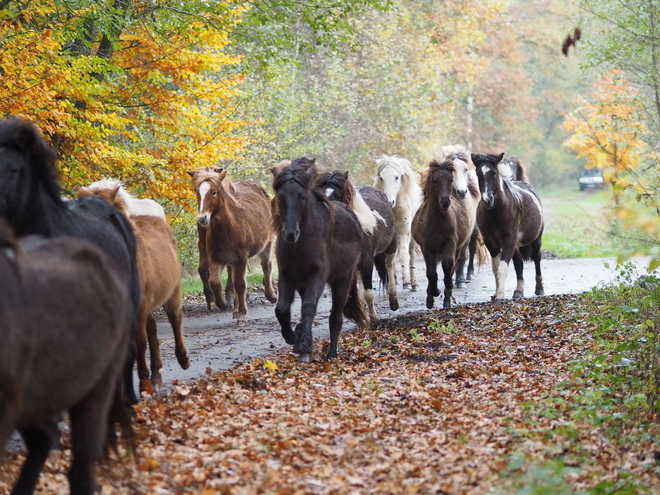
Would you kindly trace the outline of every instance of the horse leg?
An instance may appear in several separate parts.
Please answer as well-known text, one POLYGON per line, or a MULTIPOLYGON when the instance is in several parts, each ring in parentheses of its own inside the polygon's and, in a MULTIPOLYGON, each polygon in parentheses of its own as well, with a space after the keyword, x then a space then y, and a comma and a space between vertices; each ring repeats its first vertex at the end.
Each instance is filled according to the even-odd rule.
POLYGON ((272 280, 272 244, 269 242, 266 248, 259 254, 262 270, 264 274, 264 290, 265 296, 269 302, 274 303, 278 300, 274 292, 272 280))
POLYGON ((100 379, 96 386, 80 402, 70 409, 69 413, 71 424, 71 444, 73 459, 68 475, 72 495, 92 495, 96 489, 95 474, 95 464, 101 454, 106 437, 109 413, 117 382, 114 370, 110 367, 100 379))
MULTIPOLYGON (((227 282, 224 293, 227 307, 234 307, 236 302, 236 297, 234 283, 233 267, 231 265, 227 265, 227 282)), ((222 276, 222 271, 220 271, 220 276, 222 276)))
POLYGON ((410 265, 411 261, 410 256, 410 246, 412 238, 409 226, 406 233, 406 231, 399 232, 397 254, 401 268, 403 290, 412 288, 410 276, 410 265))
POLYGON ((153 314, 149 314, 146 321, 146 334, 150 353, 151 373, 150 380, 153 391, 156 392, 160 390, 162 385, 162 361, 157 331, 157 325, 153 314))
POLYGON ((295 295, 295 286, 287 281, 285 277, 280 274, 278 281, 278 298, 275 309, 275 314, 281 328, 281 332, 284 339, 287 344, 291 345, 295 345, 295 334, 291 327, 291 308, 295 295))
POLYGON ((183 317, 181 293, 181 287, 178 283, 173 293, 163 306, 163 308, 168 318, 169 323, 172 328, 175 344, 175 352, 178 362, 183 370, 188 369, 190 365, 189 355, 184 341, 183 328, 183 317))
POLYGON ((147 344, 148 340, 147 329, 147 321, 150 315, 150 314, 146 309, 142 301, 138 312, 136 334, 135 340, 137 352, 137 368, 139 383, 139 388, 140 392, 146 391, 150 388, 147 384, 150 376, 149 369, 147 363, 147 344))
POLYGON ((534 262, 535 268, 535 277, 536 281, 535 290, 535 294, 540 296, 544 296, 544 290, 542 274, 541 269, 541 239, 540 237, 532 243, 531 248, 532 250, 531 257, 534 262))
POLYGON ((24 428, 19 431, 27 447, 28 452, 27 457, 22 467, 19 477, 14 486, 11 495, 30 494, 34 491, 39 475, 54 442, 57 438, 59 434, 59 430, 56 418, 32 427, 24 428))
POLYGON ((513 262, 516 273, 517 281, 517 285, 512 297, 515 299, 519 299, 524 297, 524 276, 523 278, 524 263, 522 258, 518 250, 515 250, 513 257, 513 262))
MULTIPOLYGON (((364 301, 369 317, 371 325, 377 325, 378 317, 376 312, 374 303, 375 297, 373 286, 373 268, 374 264, 373 257, 367 256, 359 270, 364 294, 364 301)), ((333 304, 334 302, 334 293, 333 295, 333 304)))
POLYGON ((466 279, 464 275, 464 271, 467 251, 468 249, 468 245, 467 242, 464 246, 458 249, 458 256, 456 262, 455 268, 456 276, 456 288, 466 288, 467 284, 466 279))
POLYGON ((501 260, 501 252, 497 255, 491 257, 491 261, 493 273, 495 278, 496 289, 495 294, 493 297, 493 301, 502 301, 504 298, 504 282, 506 278, 508 270, 508 264, 501 260))
MULTIPOLYGON (((313 318, 315 317, 320 296, 322 295, 325 284, 325 278, 317 276, 305 289, 301 307, 301 321, 296 332, 296 347, 300 357, 300 362, 311 363, 313 338, 312 331, 313 318)), ((334 306, 334 297, 333 299, 333 308, 334 306)))
POLYGON ((388 289, 389 305, 391 310, 395 311, 399 309, 399 305, 397 292, 396 285, 396 277, 395 256, 395 252, 390 254, 385 254, 385 262, 386 270, 388 278, 388 289))
POLYGON ((237 320, 237 326, 245 326, 247 323, 247 314, 246 291, 247 286, 246 277, 248 259, 244 259, 234 263, 232 267, 234 276, 234 283, 236 298, 234 305, 234 315, 237 320))
POLYGON ((198 223, 197 227, 198 231, 198 243, 199 259, 198 272, 203 285, 203 288, 208 310, 212 310, 215 304, 215 298, 212 290, 209 284, 209 275, 210 277, 208 256, 206 246, 206 227, 201 227, 198 223))
POLYGON ((474 277, 474 261, 475 255, 477 251, 477 245, 479 233, 478 229, 474 228, 470 238, 469 245, 469 259, 467 271, 466 281, 471 281, 474 277))
MULTIPOLYGON (((448 310, 451 306, 451 303, 453 286, 454 264, 454 257, 455 245, 452 245, 446 248, 442 259, 443 279, 445 287, 443 301, 443 308, 448 310)), ((436 279, 437 281, 437 274, 436 279)))
POLYGON ((426 273, 428 282, 427 291, 426 305, 429 310, 434 307, 434 297, 438 297, 440 293, 438 286, 437 266, 438 262, 436 254, 430 250, 423 249, 422 251, 426 266, 426 273))
MULTIPOLYGON (((221 310, 225 310, 229 307, 222 289, 222 275, 225 265, 218 263, 209 258, 209 267, 210 271, 209 282, 211 288, 214 294, 216 306, 221 310)), ((228 286, 231 279, 231 272, 228 267, 228 286)))
MULTIPOLYGON (((338 338, 341 332, 343 319, 343 309, 348 299, 351 286, 353 282, 352 277, 346 277, 336 282, 331 286, 332 298, 332 303, 331 312, 329 317, 330 345, 326 357, 327 360, 338 358, 337 348, 338 344, 338 338)), ((373 289, 370 291, 373 293, 373 289)))
POLYGON ((416 293, 419 289, 418 282, 416 276, 416 268, 417 248, 417 244, 415 240, 410 236, 409 253, 409 267, 410 271, 411 291, 416 293))

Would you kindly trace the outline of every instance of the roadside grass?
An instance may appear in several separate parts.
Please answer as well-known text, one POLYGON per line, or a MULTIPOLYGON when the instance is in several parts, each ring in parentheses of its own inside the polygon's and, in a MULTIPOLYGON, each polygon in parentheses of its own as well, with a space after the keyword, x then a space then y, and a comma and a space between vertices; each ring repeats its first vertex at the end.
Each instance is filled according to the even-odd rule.
MULTIPOLYGON (((182 277, 182 291, 184 298, 191 299, 204 299, 203 285, 199 276, 196 274, 182 277)), ((247 273, 247 283, 248 289, 262 287, 263 283, 263 273, 260 267, 256 267, 247 273)), ((225 287, 227 283, 226 272, 222 279, 223 287, 225 287)), ((273 277, 276 281, 276 274, 274 269, 273 277)))
POLYGON ((557 383, 555 388, 542 396, 542 400, 523 404, 531 421, 514 429, 519 434, 543 439, 543 443, 556 444, 558 453, 553 460, 539 460, 517 453, 508 457, 508 466, 501 476, 502 490, 495 493, 528 494, 633 494, 650 493, 648 487, 631 475, 620 473, 617 477, 580 491, 574 489, 567 481, 583 472, 593 461, 593 456, 604 455, 596 450, 580 449, 580 440, 586 429, 594 431, 604 439, 604 443, 620 455, 626 455, 642 443, 654 445, 645 460, 660 477, 660 319, 660 278, 655 274, 639 274, 631 263, 620 268, 617 284, 595 289, 579 297, 579 303, 593 325, 590 341, 583 354, 577 355, 571 364, 571 379, 557 383), (553 418, 553 427, 542 429, 535 428, 535 418, 553 418))

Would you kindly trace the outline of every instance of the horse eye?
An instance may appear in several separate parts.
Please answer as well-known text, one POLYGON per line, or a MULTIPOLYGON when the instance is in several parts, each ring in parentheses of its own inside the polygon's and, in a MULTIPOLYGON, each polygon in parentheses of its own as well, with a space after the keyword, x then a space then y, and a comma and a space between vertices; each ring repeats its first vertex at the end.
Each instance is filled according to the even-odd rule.
POLYGON ((396 175, 395 180, 399 180, 399 176, 397 176, 396 175))
POLYGON ((214 192, 213 190, 212 195, 214 198, 217 194, 217 192, 215 191, 214 192))

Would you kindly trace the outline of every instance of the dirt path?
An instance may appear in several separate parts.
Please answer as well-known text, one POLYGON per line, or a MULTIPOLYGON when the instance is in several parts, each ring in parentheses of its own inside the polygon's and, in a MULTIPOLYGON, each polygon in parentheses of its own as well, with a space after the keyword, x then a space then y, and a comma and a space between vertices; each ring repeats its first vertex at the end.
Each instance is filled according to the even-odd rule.
MULTIPOLYGON (((158 325, 164 364, 163 371, 163 387, 167 387, 175 380, 181 381, 194 380, 206 374, 207 367, 213 370, 227 369, 239 363, 266 356, 275 351, 288 347, 284 342, 274 315, 274 305, 267 302, 261 293, 253 294, 250 301, 247 327, 237 328, 230 312, 207 312, 205 304, 187 305, 184 326, 185 338, 191 357, 191 367, 187 370, 182 370, 175 359, 172 332, 167 321, 161 320, 158 325)), ((612 258, 564 260, 544 260, 542 265, 546 295, 556 295, 586 292, 597 285, 612 282, 616 277, 616 260, 612 258)), ((418 258, 417 263, 420 292, 399 291, 400 310, 394 312, 389 309, 386 293, 377 296, 377 311, 380 318, 387 318, 426 310, 425 301, 426 280, 423 260, 418 258)), ((454 290, 455 304, 488 302, 493 294, 495 285, 490 266, 484 266, 467 288, 454 290)), ((331 300, 327 290, 320 302, 313 336, 328 339, 328 318, 331 300)), ((524 267, 527 282, 526 295, 533 297, 533 264, 529 263, 524 267)), ((507 280, 507 297, 510 297, 515 287, 515 275, 512 267, 507 280)), ((297 297, 292 310, 292 318, 297 318, 300 313, 300 301, 297 297)), ((345 322, 344 332, 354 328, 352 324, 345 322)), ((436 310, 441 304, 440 298, 436 298, 436 310)), ((645 266, 643 258, 637 262, 645 266)))

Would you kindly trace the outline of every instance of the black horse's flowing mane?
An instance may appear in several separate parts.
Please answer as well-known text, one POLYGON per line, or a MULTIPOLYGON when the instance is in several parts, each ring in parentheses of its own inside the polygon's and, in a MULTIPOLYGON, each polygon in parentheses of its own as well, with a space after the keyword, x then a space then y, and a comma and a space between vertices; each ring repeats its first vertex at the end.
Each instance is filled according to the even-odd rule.
POLYGON ((315 182, 315 187, 321 189, 322 187, 333 186, 341 191, 341 202, 342 202, 348 205, 353 205, 353 196, 354 188, 348 186, 348 179, 345 178, 345 174, 340 171, 335 171, 331 172, 327 172, 317 175, 315 182))
POLYGON ((57 154, 53 148, 46 142, 37 126, 33 123, 25 119, 17 117, 9 117, 0 121, 0 147, 12 148, 25 156, 34 175, 43 186, 46 193, 60 203, 62 189, 59 178, 59 173, 56 166, 57 154))

